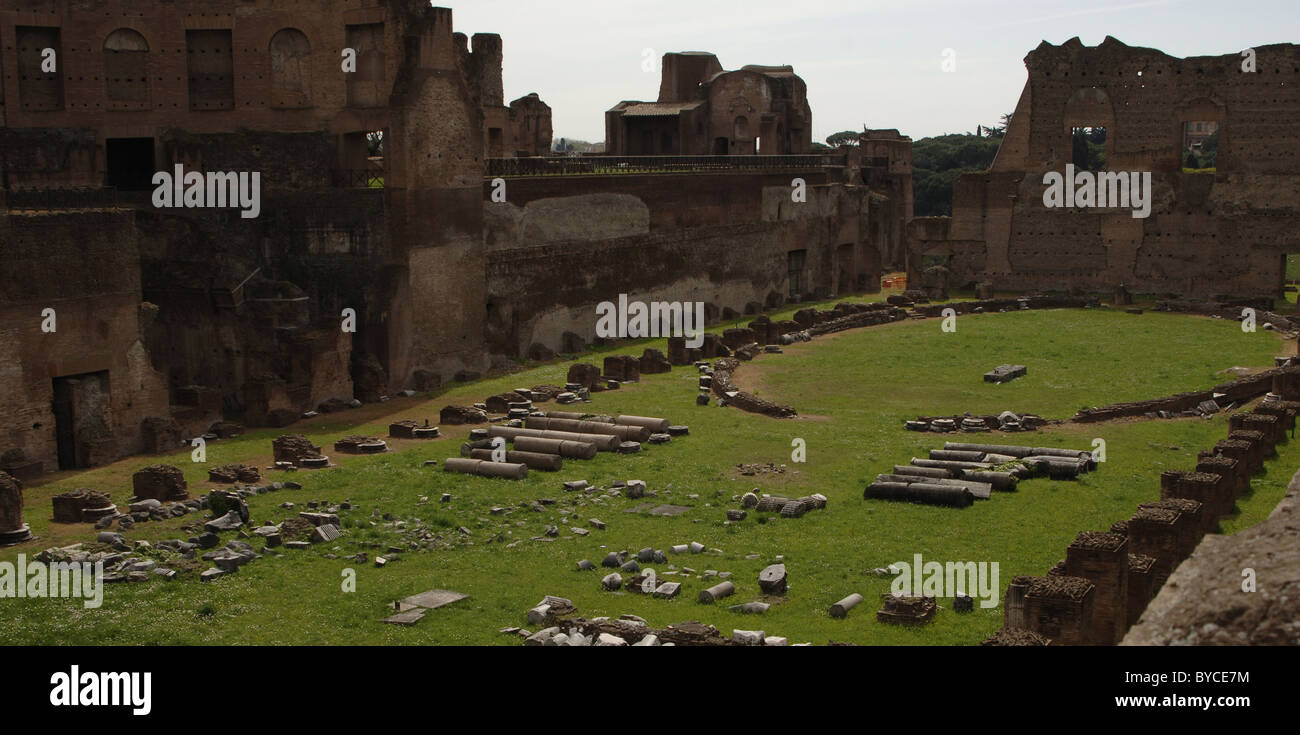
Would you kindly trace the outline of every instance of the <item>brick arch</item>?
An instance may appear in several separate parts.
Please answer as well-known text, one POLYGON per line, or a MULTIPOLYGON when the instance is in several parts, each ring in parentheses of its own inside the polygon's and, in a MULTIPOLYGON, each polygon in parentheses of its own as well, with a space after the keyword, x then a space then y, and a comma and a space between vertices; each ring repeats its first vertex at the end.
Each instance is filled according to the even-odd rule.
POLYGON ((120 27, 106 34, 102 48, 106 94, 110 105, 114 107, 147 107, 149 100, 148 60, 150 48, 148 41, 139 31, 125 27, 120 27))

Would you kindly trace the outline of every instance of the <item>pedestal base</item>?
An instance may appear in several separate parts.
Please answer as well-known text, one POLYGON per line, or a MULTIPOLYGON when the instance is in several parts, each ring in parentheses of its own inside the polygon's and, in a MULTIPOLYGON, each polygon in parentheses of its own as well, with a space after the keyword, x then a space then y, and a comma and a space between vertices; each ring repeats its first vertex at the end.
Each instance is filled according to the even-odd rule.
POLYGON ((21 528, 11 531, 0 532, 0 547, 10 546, 27 542, 35 539, 28 525, 24 524, 21 528))

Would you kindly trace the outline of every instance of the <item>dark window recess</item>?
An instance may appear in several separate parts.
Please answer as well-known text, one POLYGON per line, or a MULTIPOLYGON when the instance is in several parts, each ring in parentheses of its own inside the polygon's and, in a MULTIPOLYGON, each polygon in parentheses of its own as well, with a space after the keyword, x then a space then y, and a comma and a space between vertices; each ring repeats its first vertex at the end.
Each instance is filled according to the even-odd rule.
POLYGON ((789 298, 793 300, 801 297, 804 291, 804 274, 807 250, 802 250, 788 251, 788 268, 789 298))
POLYGON ((191 111, 230 110, 235 109, 232 36, 230 30, 186 30, 186 37, 189 102, 191 111))
POLYGON ((106 185, 124 191, 144 191, 153 189, 152 178, 155 172, 154 149, 154 142, 152 138, 128 138, 105 140, 107 170, 106 185))

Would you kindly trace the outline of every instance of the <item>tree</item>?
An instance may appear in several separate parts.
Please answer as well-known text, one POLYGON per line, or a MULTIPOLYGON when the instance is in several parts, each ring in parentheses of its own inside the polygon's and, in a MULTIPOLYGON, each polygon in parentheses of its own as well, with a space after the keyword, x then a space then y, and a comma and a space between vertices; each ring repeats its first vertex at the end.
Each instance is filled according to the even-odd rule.
POLYGON ((833 148, 837 148, 841 146, 855 146, 859 143, 860 133, 850 130, 846 130, 831 134, 826 139, 826 143, 833 148))
POLYGON ((992 138, 1000 138, 1004 137, 1010 123, 1012 113, 1007 113, 1000 116, 1000 124, 995 126, 983 126, 986 136, 992 138))
POLYGON ((373 131, 366 134, 368 153, 369 156, 383 156, 383 131, 373 131))
POLYGON ((1001 137, 978 137, 972 134, 950 134, 916 140, 913 145, 913 184, 915 216, 951 215, 953 184, 962 173, 987 170, 995 156, 1001 142, 1001 137))

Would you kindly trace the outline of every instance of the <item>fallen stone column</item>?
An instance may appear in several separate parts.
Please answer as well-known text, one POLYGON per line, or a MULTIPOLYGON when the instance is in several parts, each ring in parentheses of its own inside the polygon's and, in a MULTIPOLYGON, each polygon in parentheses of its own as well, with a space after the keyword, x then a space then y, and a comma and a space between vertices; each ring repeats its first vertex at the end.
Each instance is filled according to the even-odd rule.
POLYGON ((1019 479, 1013 474, 1008 472, 973 470, 961 470, 961 479, 991 484, 994 489, 1001 491, 1015 491, 1019 479))
POLYGON ((957 472, 963 470, 986 470, 991 469, 993 465, 988 463, 946 460, 934 460, 918 458, 912 458, 911 464, 917 467, 938 468, 957 472))
POLYGON ((907 465, 894 465, 893 470, 894 474, 933 478, 952 478, 955 474, 951 471, 946 469, 933 467, 918 467, 907 465))
POLYGON ((1045 474, 1052 479, 1072 479, 1088 471, 1088 462, 1084 460, 1077 460, 1056 456, 1029 456, 1021 460, 1028 466, 1041 474, 1045 474))
POLYGON ((880 474, 876 478, 877 482, 905 483, 909 484, 914 483, 949 485, 957 487, 963 487, 969 490, 976 499, 990 499, 992 487, 990 483, 944 478, 922 478, 914 476, 891 474, 880 474))
POLYGON ((835 618, 843 618, 847 616, 848 612, 862 602, 864 598, 861 594, 853 593, 835 603, 830 607, 829 614, 835 618))
POLYGON ((725 581, 701 591, 698 598, 699 602, 704 603, 711 603, 731 595, 735 592, 735 584, 729 581, 725 581))
POLYGON ((1034 453, 1033 448, 1013 445, 1000 445, 958 442, 945 442, 944 450, 975 451, 987 454, 995 454, 1008 455, 1014 457, 1024 457, 1034 453))
POLYGON ((987 453, 979 451, 963 450, 936 449, 929 452, 929 459, 936 460, 960 461, 975 462, 983 462, 987 453))
POLYGON ((588 421, 611 424, 614 423, 612 419, 579 412, 561 411, 550 410, 545 413, 546 418, 564 419, 588 421))
POLYGON ((669 420, 661 418, 629 415, 618 415, 613 423, 620 425, 635 426, 645 427, 654 433, 666 433, 670 424, 669 420))
POLYGON ((582 442, 594 444, 598 451, 616 452, 622 442, 617 436, 606 434, 597 434, 577 433, 553 430, 544 430, 498 426, 493 426, 488 428, 489 436, 501 436, 512 440, 518 437, 533 437, 582 442))
MULTIPOLYGON (((531 469, 546 471, 557 471, 562 469, 563 464, 562 459, 559 455, 526 451, 505 451, 505 462, 525 465, 531 469)), ((493 449, 473 449, 470 454, 470 459, 493 461, 493 449)))
POLYGON ((867 486, 864 492, 864 499, 876 499, 897 500, 953 507, 967 507, 973 503, 973 495, 968 489, 956 486, 925 483, 909 483, 875 482, 867 486))
POLYGON ((594 434, 604 434, 618 437, 622 441, 631 441, 644 442, 648 440, 651 432, 648 428, 641 426, 627 426, 591 421, 586 421, 554 418, 528 417, 525 421, 525 428, 533 429, 594 434))
POLYGON ((514 438, 514 448, 520 452, 551 454, 566 458, 581 459, 593 459, 597 453, 597 449, 594 444, 587 442, 571 441, 524 436, 514 438))
POLYGON ((486 477, 498 477, 510 479, 524 479, 527 475, 528 467, 523 464, 493 462, 475 459, 455 458, 449 458, 444 463, 444 471, 476 475, 486 477))

